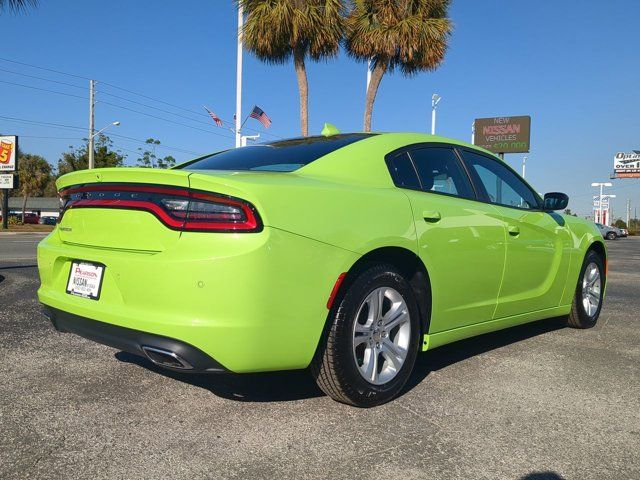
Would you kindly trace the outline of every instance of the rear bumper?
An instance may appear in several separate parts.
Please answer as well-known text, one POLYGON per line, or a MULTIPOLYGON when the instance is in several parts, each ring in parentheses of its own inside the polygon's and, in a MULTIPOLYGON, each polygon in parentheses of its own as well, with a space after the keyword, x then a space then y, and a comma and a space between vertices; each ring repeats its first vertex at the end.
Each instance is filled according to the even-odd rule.
MULTIPOLYGON (((183 232, 178 241, 162 252, 127 251, 62 242, 56 230, 38 245, 38 262, 41 284, 38 294, 40 302, 56 311, 71 314, 71 318, 89 319, 122 329, 109 329, 96 341, 140 354, 140 342, 128 347, 130 341, 114 339, 119 333, 132 331, 177 341, 196 348, 230 372, 238 373, 298 369, 308 366, 316 350, 327 316, 326 303, 337 277, 352 266, 359 256, 351 252, 290 233, 267 227, 262 232, 254 234, 217 234, 183 232), (105 266, 99 301, 66 294, 71 263, 75 260, 95 262, 105 266)), ((66 329, 65 322, 57 324, 62 331, 66 329)))
POLYGON ((219 373, 227 371, 218 362, 194 346, 176 339, 140 331, 90 319, 59 310, 45 305, 44 309, 45 315, 49 318, 56 330, 63 333, 72 333, 101 344, 144 357, 148 357, 142 347, 148 347, 174 353, 180 358, 186 361, 190 368, 173 368, 157 362, 150 358, 155 363, 165 368, 172 370, 197 373, 219 373))

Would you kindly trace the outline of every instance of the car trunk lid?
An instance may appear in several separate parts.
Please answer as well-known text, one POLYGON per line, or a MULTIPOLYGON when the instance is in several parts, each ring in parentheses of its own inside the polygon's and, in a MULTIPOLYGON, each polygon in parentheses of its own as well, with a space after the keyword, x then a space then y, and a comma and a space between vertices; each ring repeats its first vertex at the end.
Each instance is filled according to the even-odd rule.
MULTIPOLYGON (((150 212, 136 209, 120 208, 101 208, 97 206, 93 208, 70 208, 65 210, 57 229, 60 239, 66 243, 90 247, 148 252, 159 252, 167 249, 180 238, 181 232, 167 227, 150 212)), ((57 186, 62 192, 83 189, 85 198, 97 200, 108 191, 113 199, 113 191, 131 184, 160 186, 178 190, 189 188, 189 172, 178 170, 161 170, 142 168, 112 168, 80 171, 65 175, 58 180, 57 186)))

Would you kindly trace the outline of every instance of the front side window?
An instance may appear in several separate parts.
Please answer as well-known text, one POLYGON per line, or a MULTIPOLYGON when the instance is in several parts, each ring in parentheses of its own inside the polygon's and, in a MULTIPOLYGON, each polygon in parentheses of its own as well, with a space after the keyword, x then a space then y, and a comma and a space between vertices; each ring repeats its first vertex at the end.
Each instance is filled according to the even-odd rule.
POLYGON ((445 147, 427 147, 414 149, 409 152, 410 156, 413 161, 422 185, 422 190, 457 196, 465 198, 474 198, 474 191, 469 179, 453 149, 445 147))
POLYGON ((539 208, 540 204, 539 200, 529 187, 508 168, 496 160, 493 160, 485 156, 468 151, 464 151, 464 158, 472 172, 476 174, 478 179, 491 203, 517 208, 528 209, 535 209, 539 208))

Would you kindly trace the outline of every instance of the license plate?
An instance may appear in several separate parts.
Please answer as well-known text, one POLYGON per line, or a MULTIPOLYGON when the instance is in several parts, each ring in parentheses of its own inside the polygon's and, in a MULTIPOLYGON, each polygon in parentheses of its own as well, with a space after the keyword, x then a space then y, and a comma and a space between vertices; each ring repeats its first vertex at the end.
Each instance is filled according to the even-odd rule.
POLYGON ((105 266, 100 264, 82 261, 72 261, 66 293, 94 300, 99 300, 105 266))

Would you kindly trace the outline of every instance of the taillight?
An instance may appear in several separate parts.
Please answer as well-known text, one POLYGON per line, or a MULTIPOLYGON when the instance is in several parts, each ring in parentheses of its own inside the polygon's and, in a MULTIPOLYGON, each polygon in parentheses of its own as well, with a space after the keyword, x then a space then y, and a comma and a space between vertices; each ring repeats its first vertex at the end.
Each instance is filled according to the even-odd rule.
POLYGON ((114 208, 146 211, 154 215, 169 228, 184 231, 251 232, 257 232, 263 228, 255 208, 251 204, 243 200, 225 195, 172 187, 131 184, 102 184, 98 185, 86 185, 70 187, 59 192, 61 207, 59 222, 67 209, 79 208, 114 208))

